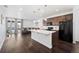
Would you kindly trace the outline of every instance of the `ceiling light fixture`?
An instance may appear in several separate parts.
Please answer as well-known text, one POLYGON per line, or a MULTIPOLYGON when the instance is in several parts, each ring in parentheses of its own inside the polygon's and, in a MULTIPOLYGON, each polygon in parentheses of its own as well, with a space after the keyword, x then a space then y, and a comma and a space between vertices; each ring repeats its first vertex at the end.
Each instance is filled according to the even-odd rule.
POLYGON ((56 9, 56 11, 59 11, 59 9, 56 9))
POLYGON ((3 6, 6 8, 8 8, 8 6, 6 5, 3 6))
POLYGON ((47 7, 47 5, 44 5, 44 7, 47 7))
POLYGON ((22 8, 18 9, 21 11, 24 9, 22 8))

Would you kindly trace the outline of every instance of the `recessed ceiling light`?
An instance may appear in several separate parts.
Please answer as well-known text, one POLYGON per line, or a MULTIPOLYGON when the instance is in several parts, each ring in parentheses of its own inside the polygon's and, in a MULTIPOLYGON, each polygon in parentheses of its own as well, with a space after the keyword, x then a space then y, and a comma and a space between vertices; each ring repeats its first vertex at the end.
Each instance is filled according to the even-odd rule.
POLYGON ((22 8, 18 9, 21 11, 24 9, 22 8))
POLYGON ((59 11, 59 9, 56 9, 56 11, 59 11))
POLYGON ((44 5, 44 7, 47 7, 47 5, 44 5))
POLYGON ((8 6, 6 5, 3 6, 6 8, 8 8, 8 6))

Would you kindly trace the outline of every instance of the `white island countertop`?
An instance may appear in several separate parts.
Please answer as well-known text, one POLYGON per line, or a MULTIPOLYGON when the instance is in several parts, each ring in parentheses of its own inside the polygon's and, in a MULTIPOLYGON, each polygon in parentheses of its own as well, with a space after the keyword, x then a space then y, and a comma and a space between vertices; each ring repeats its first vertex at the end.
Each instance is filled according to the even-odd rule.
POLYGON ((36 32, 44 34, 51 34, 56 32, 57 31, 53 31, 43 30, 31 30, 32 32, 36 32))
POLYGON ((53 47, 52 42, 52 34, 56 32, 57 31, 53 31, 43 30, 31 30, 31 38, 36 41, 51 49, 53 47))

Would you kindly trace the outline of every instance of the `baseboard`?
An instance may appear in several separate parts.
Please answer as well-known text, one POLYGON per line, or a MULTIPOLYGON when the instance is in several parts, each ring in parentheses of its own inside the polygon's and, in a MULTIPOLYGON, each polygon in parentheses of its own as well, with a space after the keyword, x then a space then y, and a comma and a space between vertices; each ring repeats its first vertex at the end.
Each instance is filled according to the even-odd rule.
POLYGON ((77 43, 79 43, 79 41, 74 41, 77 43))
POLYGON ((73 41, 73 44, 79 43, 79 41, 73 41))
POLYGON ((73 44, 76 44, 76 41, 73 41, 73 44))
POLYGON ((5 40, 4 38, 0 44, 0 51, 2 47, 5 40))

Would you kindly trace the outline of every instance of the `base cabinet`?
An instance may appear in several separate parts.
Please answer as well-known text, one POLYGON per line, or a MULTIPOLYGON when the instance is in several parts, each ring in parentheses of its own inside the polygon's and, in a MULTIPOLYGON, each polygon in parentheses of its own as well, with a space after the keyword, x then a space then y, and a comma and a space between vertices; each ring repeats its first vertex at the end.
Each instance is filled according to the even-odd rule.
POLYGON ((59 39, 58 40, 59 36, 59 33, 58 35, 59 31, 56 31, 56 32, 52 34, 52 44, 53 48, 58 45, 59 39))

